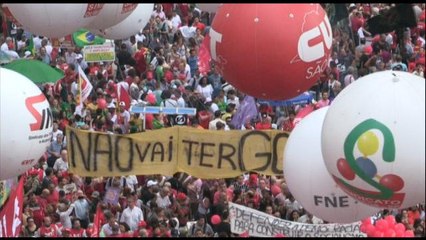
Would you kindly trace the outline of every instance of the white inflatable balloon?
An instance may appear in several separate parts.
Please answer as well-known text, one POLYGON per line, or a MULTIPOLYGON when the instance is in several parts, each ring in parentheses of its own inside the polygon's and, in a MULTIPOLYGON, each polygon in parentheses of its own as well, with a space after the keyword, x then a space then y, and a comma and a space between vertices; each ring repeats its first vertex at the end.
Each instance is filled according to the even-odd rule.
POLYGON ((1 106, 0 111, 1 115, 0 130, 1 137, 0 168, 0 180, 3 180, 18 176, 32 167, 45 152, 50 143, 52 132, 52 114, 47 100, 44 95, 36 85, 26 77, 14 71, 3 68, 0 68, 0 92, 1 106))
POLYGON ((345 192, 363 203, 380 208, 407 208, 425 202, 425 79, 410 73, 398 71, 384 71, 367 75, 359 79, 341 92, 332 103, 324 121, 322 136, 322 152, 328 170, 332 175, 335 181, 345 192))
POLYGON ((98 4, 92 3, 90 4, 4 4, 5 7, 8 7, 11 13, 23 27, 26 30, 34 34, 54 38, 59 38, 71 34, 80 28, 84 27, 94 20, 104 6, 106 4, 98 4))
POLYGON ((211 13, 213 13, 217 12, 218 8, 223 4, 221 3, 209 3, 201 4, 197 3, 196 6, 203 11, 211 13))
POLYGON ((95 29, 90 29, 92 33, 96 34, 96 35, 104 37, 108 39, 112 39, 116 40, 125 39, 129 37, 138 33, 141 29, 145 27, 149 20, 151 16, 153 10, 153 4, 138 4, 135 10, 125 19, 121 22, 116 25, 106 29, 102 31, 95 29))
POLYGON ((125 19, 134 11, 138 4, 132 3, 122 3, 118 4, 105 4, 101 11, 100 12, 91 23, 86 26, 85 28, 90 29, 100 29, 102 30, 113 26, 119 23, 125 19))
POLYGON ((321 145, 321 129, 328 107, 324 107, 311 113, 303 119, 295 128, 290 135, 287 141, 284 152, 284 177, 291 193, 304 208, 315 216, 329 222, 342 223, 351 223, 373 215, 381 210, 363 204, 353 199, 341 190, 338 187, 328 172, 322 158, 321 145))

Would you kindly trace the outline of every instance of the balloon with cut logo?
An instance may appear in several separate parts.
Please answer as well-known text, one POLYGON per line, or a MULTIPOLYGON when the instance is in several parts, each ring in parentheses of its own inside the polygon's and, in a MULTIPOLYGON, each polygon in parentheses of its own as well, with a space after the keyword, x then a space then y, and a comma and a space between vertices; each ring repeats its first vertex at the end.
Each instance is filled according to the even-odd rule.
POLYGON ((337 187, 335 183, 329 174, 322 159, 321 142, 321 129, 324 118, 329 107, 325 107, 313 112, 301 120, 301 121, 293 130, 287 141, 284 152, 284 161, 283 165, 284 171, 284 175, 290 191, 297 201, 309 212, 315 216, 330 222, 343 223, 352 223, 373 215, 381 210, 363 204, 353 199, 337 187), (307 134, 311 137, 306 138, 307 134))
POLYGON ((144 28, 148 22, 151 16, 153 9, 153 4, 151 3, 143 4, 139 3, 134 11, 126 18, 122 21, 113 26, 101 30, 97 29, 91 29, 92 32, 100 36, 110 39, 119 40, 128 38, 133 35, 137 34, 140 30, 144 28))
POLYGON ((22 25, 24 29, 34 34, 52 38, 59 38, 71 34, 80 28, 84 28, 87 24, 91 23, 103 8, 105 4, 98 4, 94 3, 84 4, 74 4, 3 4, 3 7, 7 7, 13 17, 22 25))
POLYGON ((45 96, 35 84, 29 79, 20 73, 4 68, 0 68, 0 97, 1 113, 0 132, 1 136, 0 147, 0 180, 4 180, 16 177, 25 172, 33 166, 45 152, 50 143, 52 136, 52 126, 53 122, 52 115, 49 104, 45 96))
POLYGON ((223 4, 217 11, 209 32, 210 40, 210 53, 218 71, 228 82, 246 94, 262 99, 273 100, 284 100, 298 96, 315 84, 322 72, 326 69, 330 55, 332 42, 332 31, 327 15, 319 4, 223 4))
POLYGON ((134 11, 138 4, 136 3, 118 3, 114 4, 105 4, 102 9, 92 22, 87 25, 86 28, 93 29, 103 29, 111 27, 119 23, 125 19, 134 11))
POLYGON ((397 209, 410 207, 425 201, 425 79, 407 72, 389 70, 370 74, 359 79, 340 92, 331 105, 325 119, 322 132, 322 154, 328 170, 338 186, 349 195, 357 200, 373 207, 397 209), (339 162, 343 157, 346 161, 349 168, 342 172, 342 168, 339 162), (347 172, 353 172, 355 177, 348 178, 347 172))

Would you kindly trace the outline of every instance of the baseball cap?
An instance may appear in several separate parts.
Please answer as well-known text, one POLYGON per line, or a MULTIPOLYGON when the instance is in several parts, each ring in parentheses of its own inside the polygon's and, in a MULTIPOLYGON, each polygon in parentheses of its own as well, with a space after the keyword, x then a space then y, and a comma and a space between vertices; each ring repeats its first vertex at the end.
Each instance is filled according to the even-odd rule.
POLYGON ((83 55, 82 54, 78 54, 76 57, 76 59, 82 59, 83 57, 83 55))
POLYGON ((28 58, 31 54, 31 52, 29 51, 25 51, 24 56, 24 58, 28 58))
POLYGON ((149 180, 147 183, 147 187, 150 187, 158 184, 158 182, 153 180, 149 180))
POLYGON ((116 107, 114 103, 112 102, 108 104, 107 108, 111 108, 115 109, 116 107))
POLYGON ((123 101, 122 101, 119 103, 120 107, 126 107, 126 103, 123 101))
POLYGON ((94 191, 91 195, 92 198, 96 198, 100 196, 100 193, 98 191, 94 191))

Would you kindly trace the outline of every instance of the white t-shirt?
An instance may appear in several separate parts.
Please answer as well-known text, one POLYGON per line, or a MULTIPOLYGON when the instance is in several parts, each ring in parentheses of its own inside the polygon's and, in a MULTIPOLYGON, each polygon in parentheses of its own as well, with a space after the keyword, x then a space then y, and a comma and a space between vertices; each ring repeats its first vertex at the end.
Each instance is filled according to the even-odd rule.
POLYGON ((146 38, 147 37, 143 34, 138 35, 140 34, 136 34, 135 37, 136 43, 139 42, 143 42, 146 38))
POLYGON ((57 137, 58 133, 59 134, 63 135, 63 132, 61 130, 57 129, 57 131, 53 132, 52 130, 52 141, 56 141, 57 137))
POLYGON ((181 31, 182 35, 186 40, 192 37, 195 37, 196 33, 196 27, 193 26, 189 27, 187 26, 183 26, 178 29, 181 31))
POLYGON ((202 94, 205 99, 210 98, 212 97, 213 89, 211 85, 212 84, 208 84, 204 87, 203 87, 200 85, 197 86, 197 91, 202 94))
POLYGON ((158 207, 166 209, 167 208, 171 205, 171 200, 170 202, 169 196, 163 197, 165 198, 161 197, 160 193, 157 193, 157 195, 156 202, 158 207))
POLYGON ((130 207, 127 207, 123 212, 120 219, 120 222, 124 222, 127 223, 130 228, 131 231, 133 231, 137 229, 138 227, 138 223, 143 220, 144 220, 143 213, 141 209, 138 207, 136 206, 132 208, 134 209, 130 209, 130 207))
POLYGON ((1 46, 0 48, 2 52, 3 50, 4 52, 9 51, 9 48, 6 42, 4 42, 1 46))
POLYGON ((68 162, 65 162, 65 161, 61 159, 63 158, 58 158, 58 160, 57 158, 54 166, 53 164, 53 170, 55 170, 59 172, 66 171, 68 170, 68 162))
POLYGON ((165 13, 162 11, 158 12, 155 10, 152 14, 151 16, 154 18, 156 18, 158 15, 162 21, 163 20, 165 19, 165 13))
POLYGON ((137 187, 138 183, 138 181, 135 175, 130 175, 126 177, 126 186, 131 189, 131 192, 134 192, 135 187, 137 187))
POLYGON ((176 16, 174 16, 171 20, 173 27, 177 29, 182 22, 181 23, 181 19, 180 16, 176 14, 176 16))

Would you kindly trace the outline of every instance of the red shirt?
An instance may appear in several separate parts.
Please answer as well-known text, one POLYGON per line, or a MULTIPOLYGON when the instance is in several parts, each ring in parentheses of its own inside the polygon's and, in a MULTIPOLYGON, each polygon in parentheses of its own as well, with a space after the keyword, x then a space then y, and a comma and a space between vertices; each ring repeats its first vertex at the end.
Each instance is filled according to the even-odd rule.
POLYGON ((83 228, 79 228, 81 229, 76 230, 78 229, 70 229, 70 237, 81 237, 85 236, 83 235, 85 231, 83 228))
POLYGON ((134 58, 136 62, 135 67, 136 70, 141 74, 146 71, 147 66, 145 56, 146 49, 144 48, 142 48, 135 53, 134 58))
POLYGON ((57 235, 58 230, 56 225, 55 224, 51 224, 49 227, 45 227, 44 224, 41 228, 40 226, 40 237, 58 237, 58 233, 57 235))
POLYGON ((259 123, 256 123, 255 128, 257 130, 265 130, 272 129, 272 126, 270 122, 264 122, 266 123, 261 122, 257 122, 259 123))
POLYGON ((187 17, 189 12, 189 5, 187 4, 178 4, 179 7, 181 11, 182 17, 187 17))
POLYGON ((163 11, 165 14, 167 16, 171 14, 172 14, 174 4, 170 3, 163 3, 163 5, 162 3, 163 11))
POLYGON ((48 204, 47 199, 45 199, 39 196, 36 196, 37 202, 41 209, 44 209, 42 210, 46 209, 46 207, 48 204))
POLYGON ((295 125, 292 120, 286 120, 285 122, 284 120, 283 127, 283 131, 287 131, 290 132, 294 129, 295 125))
POLYGON ((56 190, 54 190, 53 193, 50 194, 47 198, 47 202, 52 203, 58 203, 59 201, 59 192, 56 190))
POLYGON ((153 122, 154 118, 153 114, 146 114, 146 129, 148 129, 152 130, 153 128, 153 122))
POLYGON ((359 17, 355 16, 351 18, 352 31, 355 32, 357 32, 359 28, 363 26, 364 24, 364 19, 361 17, 359 17))

